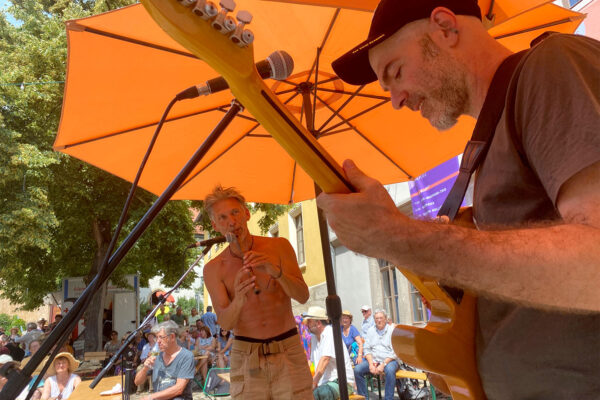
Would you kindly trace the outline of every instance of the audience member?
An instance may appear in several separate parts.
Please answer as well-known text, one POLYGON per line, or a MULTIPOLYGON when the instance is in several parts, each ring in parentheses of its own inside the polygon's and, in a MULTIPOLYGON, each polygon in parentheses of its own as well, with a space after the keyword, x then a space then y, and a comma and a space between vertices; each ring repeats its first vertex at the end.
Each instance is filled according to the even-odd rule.
POLYGON ((180 328, 179 330, 178 343, 180 346, 188 350, 192 351, 195 347, 195 342, 192 342, 192 339, 188 329, 186 328, 180 328))
POLYGON ((310 347, 311 341, 312 336, 306 325, 303 321, 303 317, 300 315, 295 316, 295 320, 297 327, 298 332, 303 346, 304 351, 308 361, 310 362, 310 355, 311 351, 310 347))
MULTIPOLYGON (((159 354, 159 350, 158 345, 156 341, 156 334, 151 331, 146 333, 146 343, 143 348, 140 355, 140 361, 137 370, 138 373, 143 367, 143 364, 148 357, 153 354, 155 356, 159 354)), ((152 374, 151 371, 147 371, 146 379, 140 384, 138 384, 137 391, 139 394, 148 383, 149 386, 149 391, 152 391, 151 378, 152 374)))
MULTIPOLYGON (((334 344, 333 329, 329 322, 325 309, 317 306, 312 306, 308 311, 304 318, 310 331, 314 336, 311 344, 311 360, 315 366, 315 372, 313 378, 313 393, 315 400, 336 400, 340 398, 340 394, 334 344)), ((349 395, 353 393, 354 377, 352 366, 347 350, 343 346, 345 368, 349 395)))
POLYGON ((368 397, 367 389, 365 379, 365 375, 369 373, 376 375, 385 375, 385 400, 392 400, 394 395, 395 381, 396 372, 400 367, 392 347, 391 339, 393 327, 387 324, 387 316, 384 310, 377 310, 374 315, 375 325, 368 330, 364 347, 364 358, 363 362, 355 367, 354 372, 358 394, 363 396, 368 397))
POLYGON ((374 326, 375 324, 372 314, 371 306, 367 305, 362 305, 361 310, 364 320, 363 320, 361 328, 362 332, 361 331, 362 336, 366 338, 366 335, 370 327, 374 326))
POLYGON ((217 319, 217 315, 213 312, 212 311, 212 306, 207 306, 206 308, 206 312, 201 318, 201 319, 205 325, 209 328, 212 336, 215 336, 218 332, 217 319))
POLYGON ((196 368, 196 371, 200 371, 205 381, 208 370, 208 365, 211 364, 214 358, 214 353, 216 349, 216 342, 215 338, 211 336, 210 330, 207 326, 203 326, 199 331, 199 336, 196 341, 195 345, 196 353, 199 355, 204 355, 208 357, 206 358, 200 359, 196 368))
POLYGON ((121 342, 119 339, 118 332, 113 330, 111 333, 110 337, 110 341, 107 342, 104 347, 104 351, 107 353, 107 357, 111 357, 118 351, 121 346, 121 342))
POLYGON ((180 327, 189 325, 188 324, 188 319, 186 315, 182 313, 182 309, 179 305, 176 309, 176 313, 175 314, 171 316, 171 321, 172 320, 177 323, 180 327))
POLYGON ((190 326, 195 326, 197 320, 201 319, 201 317, 198 313, 197 309, 196 308, 192 308, 191 311, 191 315, 188 320, 190 326))
POLYGON ((42 317, 37 322, 37 329, 43 332, 47 332, 48 328, 46 324, 47 324, 47 320, 46 319, 42 317))
POLYGON ((39 339, 35 339, 37 340, 33 340, 29 345, 29 349, 30 353, 29 356, 33 356, 39 349, 41 346, 41 342, 43 342, 39 339))
POLYGON ((342 337, 344 344, 345 344, 351 359, 355 365, 362 363, 363 355, 363 348, 364 340, 361 336, 357 328, 352 325, 353 315, 347 310, 343 310, 341 318, 341 323, 342 337))
POLYGON ((37 328, 37 324, 33 322, 29 322, 27 325, 27 332, 22 336, 15 339, 15 343, 20 343, 24 344, 25 348, 25 355, 28 356, 30 355, 29 348, 29 344, 33 341, 40 338, 43 334, 43 332, 37 328))
POLYGON ((216 354, 217 360, 217 367, 222 368, 226 368, 229 364, 229 356, 231 347, 233 343, 233 334, 228 330, 220 328, 219 333, 217 336, 217 350, 216 354))
POLYGON ((160 323, 166 321, 170 319, 170 307, 164 304, 162 304, 157 311, 155 315, 156 318, 158 323, 160 323))
POLYGON ((22 336, 18 333, 20 332, 18 327, 14 326, 10 329, 10 339, 13 341, 18 337, 22 336))
POLYGON ((56 357, 48 370, 48 375, 50 375, 45 382, 41 398, 42 400, 55 399, 59 399, 64 400, 68 399, 73 391, 81 381, 81 378, 73 373, 79 367, 79 363, 69 352, 60 352, 56 357))
POLYGON ((147 371, 152 370, 152 379, 153 393, 143 399, 145 400, 158 399, 171 399, 192 400, 191 380, 194 376, 194 355, 188 350, 184 349, 177 345, 176 339, 178 327, 176 323, 172 321, 167 321, 157 325, 152 328, 152 332, 156 334, 160 351, 159 356, 149 356, 145 361, 142 368, 137 373, 135 377, 135 385, 141 385, 146 379, 147 371))
POLYGON ((50 326, 50 331, 54 329, 62 319, 62 314, 58 314, 54 317, 54 321, 50 326))

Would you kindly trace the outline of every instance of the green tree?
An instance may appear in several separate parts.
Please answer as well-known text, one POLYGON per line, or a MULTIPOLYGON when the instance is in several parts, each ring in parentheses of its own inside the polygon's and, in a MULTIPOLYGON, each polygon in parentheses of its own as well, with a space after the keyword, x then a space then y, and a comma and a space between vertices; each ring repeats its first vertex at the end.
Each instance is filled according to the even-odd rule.
POLYGON ((3 313, 0 316, 0 327, 4 328, 6 334, 9 334, 12 327, 20 328, 20 331, 25 331, 26 327, 25 321, 15 315, 11 316, 3 313))
MULTIPOLYGON (((70 157, 52 151, 52 145, 59 122, 65 78, 66 40, 64 22, 128 4, 128 0, 103 1, 77 0, 18 0, 8 10, 22 24, 15 26, 8 23, 5 13, 0 14, 0 175, 0 280, 3 296, 29 310, 39 306, 46 294, 59 289, 61 277, 83 276, 88 283, 96 274, 107 249, 130 185, 119 178, 70 157)), ((193 239, 194 228, 188 202, 179 201, 169 203, 111 276, 112 282, 124 284, 124 275, 138 272, 142 286, 153 276, 162 275, 165 285, 174 283, 187 262, 183 250, 193 239)), ((96 350, 100 344, 102 308, 106 293, 105 285, 86 311, 86 350, 96 350)), ((130 231, 154 200, 156 196, 138 189, 121 237, 130 231)), ((194 278, 192 273, 186 283, 188 287, 194 278)))
POLYGON ((193 308, 197 308, 197 306, 195 298, 191 297, 181 297, 176 300, 176 305, 182 308, 182 313, 190 317, 191 313, 191 309, 193 308))

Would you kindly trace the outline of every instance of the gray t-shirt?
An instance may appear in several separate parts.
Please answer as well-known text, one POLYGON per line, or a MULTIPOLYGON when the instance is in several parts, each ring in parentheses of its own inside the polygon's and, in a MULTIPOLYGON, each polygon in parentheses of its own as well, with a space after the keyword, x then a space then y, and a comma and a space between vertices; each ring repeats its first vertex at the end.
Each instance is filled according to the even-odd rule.
MULTIPOLYGON (((488 154, 477 175, 474 197, 474 217, 479 229, 488 230, 497 227, 520 227, 547 221, 561 222, 561 217, 555 206, 560 187, 576 173, 600 160, 600 42, 585 37, 570 35, 553 35, 541 42, 526 56, 516 89, 515 103, 509 99, 503 116, 498 126, 488 154), (515 118, 506 118, 513 110, 515 118)), ((600 314, 573 314, 529 308, 486 298, 478 298, 477 362, 485 393, 490 400, 543 399, 591 399, 600 397, 600 314)))
POLYGON ((180 352, 168 366, 164 364, 162 351, 157 357, 153 367, 152 374, 153 392, 159 392, 174 385, 178 379, 187 379, 189 380, 182 394, 174 399, 192 400, 191 379, 194 379, 195 367, 195 360, 192 352, 182 347, 180 352))

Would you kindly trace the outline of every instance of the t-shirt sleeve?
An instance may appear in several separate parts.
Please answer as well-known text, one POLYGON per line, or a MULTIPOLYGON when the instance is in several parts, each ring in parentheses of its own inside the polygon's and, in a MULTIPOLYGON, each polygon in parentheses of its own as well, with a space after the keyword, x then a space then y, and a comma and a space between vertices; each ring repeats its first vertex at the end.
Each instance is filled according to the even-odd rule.
POLYGON ((552 35, 540 43, 526 59, 518 82, 515 106, 515 123, 517 134, 522 136, 521 140, 526 159, 539 178, 551 200, 555 205, 560 188, 567 180, 580 171, 600 160, 600 43, 592 39, 573 35, 552 35))
POLYGON ((192 352, 186 351, 179 366, 177 373, 177 379, 193 379, 195 371, 195 362, 194 357, 192 352))
POLYGON ((350 335, 353 339, 357 337, 357 336, 361 336, 357 328, 353 325, 350 326, 350 331, 349 333, 350 335))
POLYGON ((335 351, 333 339, 333 331, 331 330, 332 335, 324 335, 322 336, 322 340, 321 349, 322 347, 321 357, 325 356, 333 358, 335 358, 335 351))

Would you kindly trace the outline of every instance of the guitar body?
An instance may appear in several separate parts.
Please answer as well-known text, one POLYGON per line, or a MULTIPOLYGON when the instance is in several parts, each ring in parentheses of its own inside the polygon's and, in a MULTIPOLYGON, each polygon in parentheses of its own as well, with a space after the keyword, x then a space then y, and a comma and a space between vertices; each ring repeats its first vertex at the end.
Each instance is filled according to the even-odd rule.
POLYGON ((454 400, 465 400, 470 399, 483 400, 485 397, 477 371, 475 354, 476 310, 476 297, 464 292, 459 304, 445 292, 436 281, 420 278, 409 271, 400 270, 429 302, 431 306, 431 317, 426 327, 422 328, 404 325, 397 325, 393 331, 392 344, 395 353, 406 363, 417 368, 434 373, 442 377, 451 393, 454 400))
MULTIPOLYGON (((211 20, 205 20, 192 13, 193 6, 186 6, 176 0, 142 0, 143 5, 155 21, 174 39, 209 65, 225 78, 231 91, 236 98, 320 187, 325 193, 349 193, 353 191, 352 185, 348 183, 341 168, 305 127, 294 117, 267 86, 256 70, 252 44, 241 48, 232 42, 227 34, 223 34, 211 27, 211 20)), ((465 295, 459 306, 433 281, 423 280, 407 271, 402 271, 432 304, 432 319, 425 329, 397 326, 393 341, 395 352, 407 363, 443 376, 453 393, 454 399, 484 399, 475 367, 474 347, 475 317, 475 299, 465 295)))

